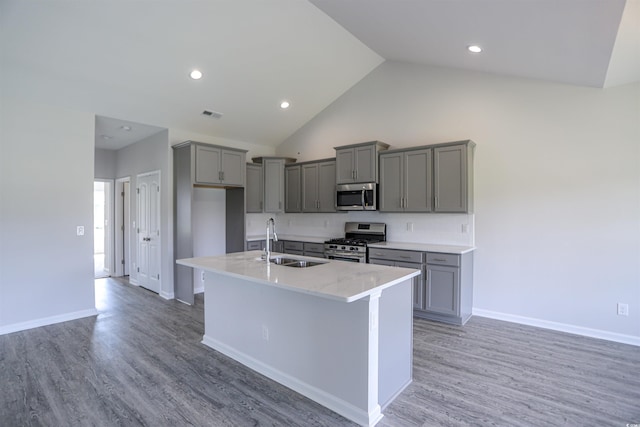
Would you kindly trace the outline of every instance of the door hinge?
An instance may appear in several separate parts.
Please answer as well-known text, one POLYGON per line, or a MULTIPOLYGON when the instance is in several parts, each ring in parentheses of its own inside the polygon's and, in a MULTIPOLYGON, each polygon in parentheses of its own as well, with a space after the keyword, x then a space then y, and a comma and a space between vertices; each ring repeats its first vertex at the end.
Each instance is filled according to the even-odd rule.
POLYGON ((137 272, 140 272, 139 266, 137 269, 137 272))
POLYGON ((138 188, 136 190, 138 195, 140 193, 140 189, 138 188))
POLYGON ((160 188, 159 185, 157 188, 157 192, 160 192, 160 188))
POLYGON ((123 198, 125 195, 124 191, 120 193, 123 198))
POLYGON ((160 280, 160 274, 157 275, 157 280, 160 280))
POLYGON ((123 265, 125 264, 125 260, 123 258, 121 261, 122 266, 123 265))
POLYGON ((137 229, 137 233, 140 233, 140 229, 138 227, 137 229))

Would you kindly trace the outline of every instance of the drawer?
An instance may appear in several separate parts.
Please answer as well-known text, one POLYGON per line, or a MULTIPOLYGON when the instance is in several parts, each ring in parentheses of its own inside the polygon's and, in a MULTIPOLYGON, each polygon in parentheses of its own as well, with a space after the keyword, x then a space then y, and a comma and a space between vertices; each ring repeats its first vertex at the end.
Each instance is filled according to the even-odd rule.
POLYGON ((427 264, 438 265, 442 265, 458 267, 460 266, 460 255, 453 254, 435 253, 427 253, 427 264))
POLYGON ((423 263, 425 258, 424 257, 424 252, 420 252, 412 251, 389 249, 375 248, 369 248, 369 258, 383 259, 390 260, 408 262, 423 263))
POLYGON ((295 241, 283 241, 284 247, 284 251, 288 253, 290 252, 288 251, 298 251, 302 252, 304 249, 303 250, 304 245, 303 242, 295 241))
POLYGON ((322 243, 304 242, 303 246, 305 252, 309 252, 324 253, 324 244, 322 243))
POLYGON ((264 247, 264 240, 258 240, 256 241, 247 241, 247 245, 246 246, 248 251, 257 250, 262 250, 264 247))

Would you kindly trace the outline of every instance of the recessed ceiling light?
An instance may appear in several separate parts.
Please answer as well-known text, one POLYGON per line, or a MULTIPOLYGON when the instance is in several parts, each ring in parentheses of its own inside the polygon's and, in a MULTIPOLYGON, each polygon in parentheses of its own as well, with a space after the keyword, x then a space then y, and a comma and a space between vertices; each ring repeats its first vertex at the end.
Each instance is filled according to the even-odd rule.
POLYGON ((282 101, 280 105, 280 106, 282 109, 286 109, 289 108, 290 104, 288 101, 282 101))
POLYGON ((468 50, 473 53, 478 53, 482 52, 482 48, 480 46, 476 45, 471 45, 467 47, 468 50))
POLYGON ((191 71, 190 76, 192 79, 196 80, 201 79, 203 75, 202 72, 196 69, 195 69, 191 71))
POLYGON ((127 131, 131 131, 132 129, 132 127, 130 126, 124 125, 119 128, 122 130, 127 131))

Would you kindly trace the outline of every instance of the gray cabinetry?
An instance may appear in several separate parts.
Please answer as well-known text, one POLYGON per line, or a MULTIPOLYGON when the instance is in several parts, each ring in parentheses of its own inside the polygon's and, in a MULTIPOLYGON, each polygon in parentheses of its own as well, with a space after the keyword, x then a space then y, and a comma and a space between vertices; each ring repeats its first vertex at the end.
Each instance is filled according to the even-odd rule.
MULTIPOLYGON (((193 141, 187 141, 173 146, 173 197, 174 201, 173 212, 174 246, 173 251, 175 259, 190 258, 194 257, 194 234, 202 231, 194 229, 194 218, 196 205, 194 203, 194 187, 198 187, 200 191, 217 191, 206 188, 211 187, 216 189, 225 188, 225 249, 226 253, 243 251, 245 246, 245 194, 244 190, 246 151, 226 148, 193 141)), ((194 303, 194 270, 190 267, 174 265, 174 298, 189 304, 194 303)))
POLYGON ((294 165, 285 167, 285 187, 286 191, 285 200, 285 212, 292 213, 301 212, 301 165, 294 165))
POLYGON ((432 212, 433 197, 432 164, 432 150, 427 148, 380 153, 380 185, 379 210, 389 212, 432 212))
POLYGON ((263 159, 264 179, 264 211, 271 213, 279 213, 284 211, 284 159, 277 159, 265 158, 263 159))
POLYGON ((435 199, 434 212, 473 212, 473 151, 475 144, 469 140, 460 143, 434 148, 434 195, 435 199))
POLYGON ((261 164, 249 163, 246 166, 246 213, 261 213, 263 210, 263 198, 264 194, 263 175, 263 168, 261 164))
POLYGON ((324 243, 307 242, 303 242, 303 252, 304 256, 316 257, 320 258, 324 258, 324 243))
POLYGON ((413 278, 413 300, 414 314, 416 310, 423 310, 425 302, 424 298, 425 278, 424 280, 426 266, 425 261, 425 252, 378 248, 369 248, 369 264, 385 265, 408 268, 413 268, 421 271, 421 275, 413 278))
POLYGON ((265 249, 265 240, 256 240, 254 241, 247 241, 246 244, 246 250, 249 251, 257 250, 261 250, 265 249))
POLYGON ((336 183, 340 184, 360 182, 378 182, 378 152, 387 149, 390 145, 377 141, 363 143, 339 147, 335 147, 336 153, 336 183))
POLYGON ((303 164, 301 166, 302 187, 301 196, 301 202, 302 212, 335 212, 335 201, 336 193, 335 189, 336 179, 336 160, 329 160, 303 164))
POLYGON ((471 252, 461 255, 438 253, 427 253, 426 280, 424 310, 415 315, 433 320, 437 320, 460 325, 464 324, 471 316, 472 308, 473 278, 473 254, 471 252))
POLYGON ((194 170, 195 176, 194 181, 198 184, 204 184, 217 185, 222 184, 226 186, 244 186, 245 172, 245 155, 246 151, 241 151, 205 144, 195 144, 195 166, 194 170))
POLYGON ((295 241, 283 240, 283 252, 289 254, 300 255, 304 255, 304 243, 299 241, 295 241))

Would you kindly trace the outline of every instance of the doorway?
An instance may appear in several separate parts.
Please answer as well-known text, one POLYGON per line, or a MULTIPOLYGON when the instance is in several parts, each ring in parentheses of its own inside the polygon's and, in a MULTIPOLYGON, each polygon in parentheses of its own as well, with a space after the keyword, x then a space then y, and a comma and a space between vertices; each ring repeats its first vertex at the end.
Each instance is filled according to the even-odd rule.
POLYGON ((115 222, 114 220, 115 243, 114 274, 116 277, 129 276, 130 262, 131 231, 130 194, 130 177, 116 179, 115 188, 115 222))
POLYGON ((113 214, 112 210, 113 190, 113 182, 109 180, 95 180, 94 185, 94 231, 93 235, 94 241, 94 277, 97 278, 109 277, 113 271, 113 237, 112 222, 113 214))

